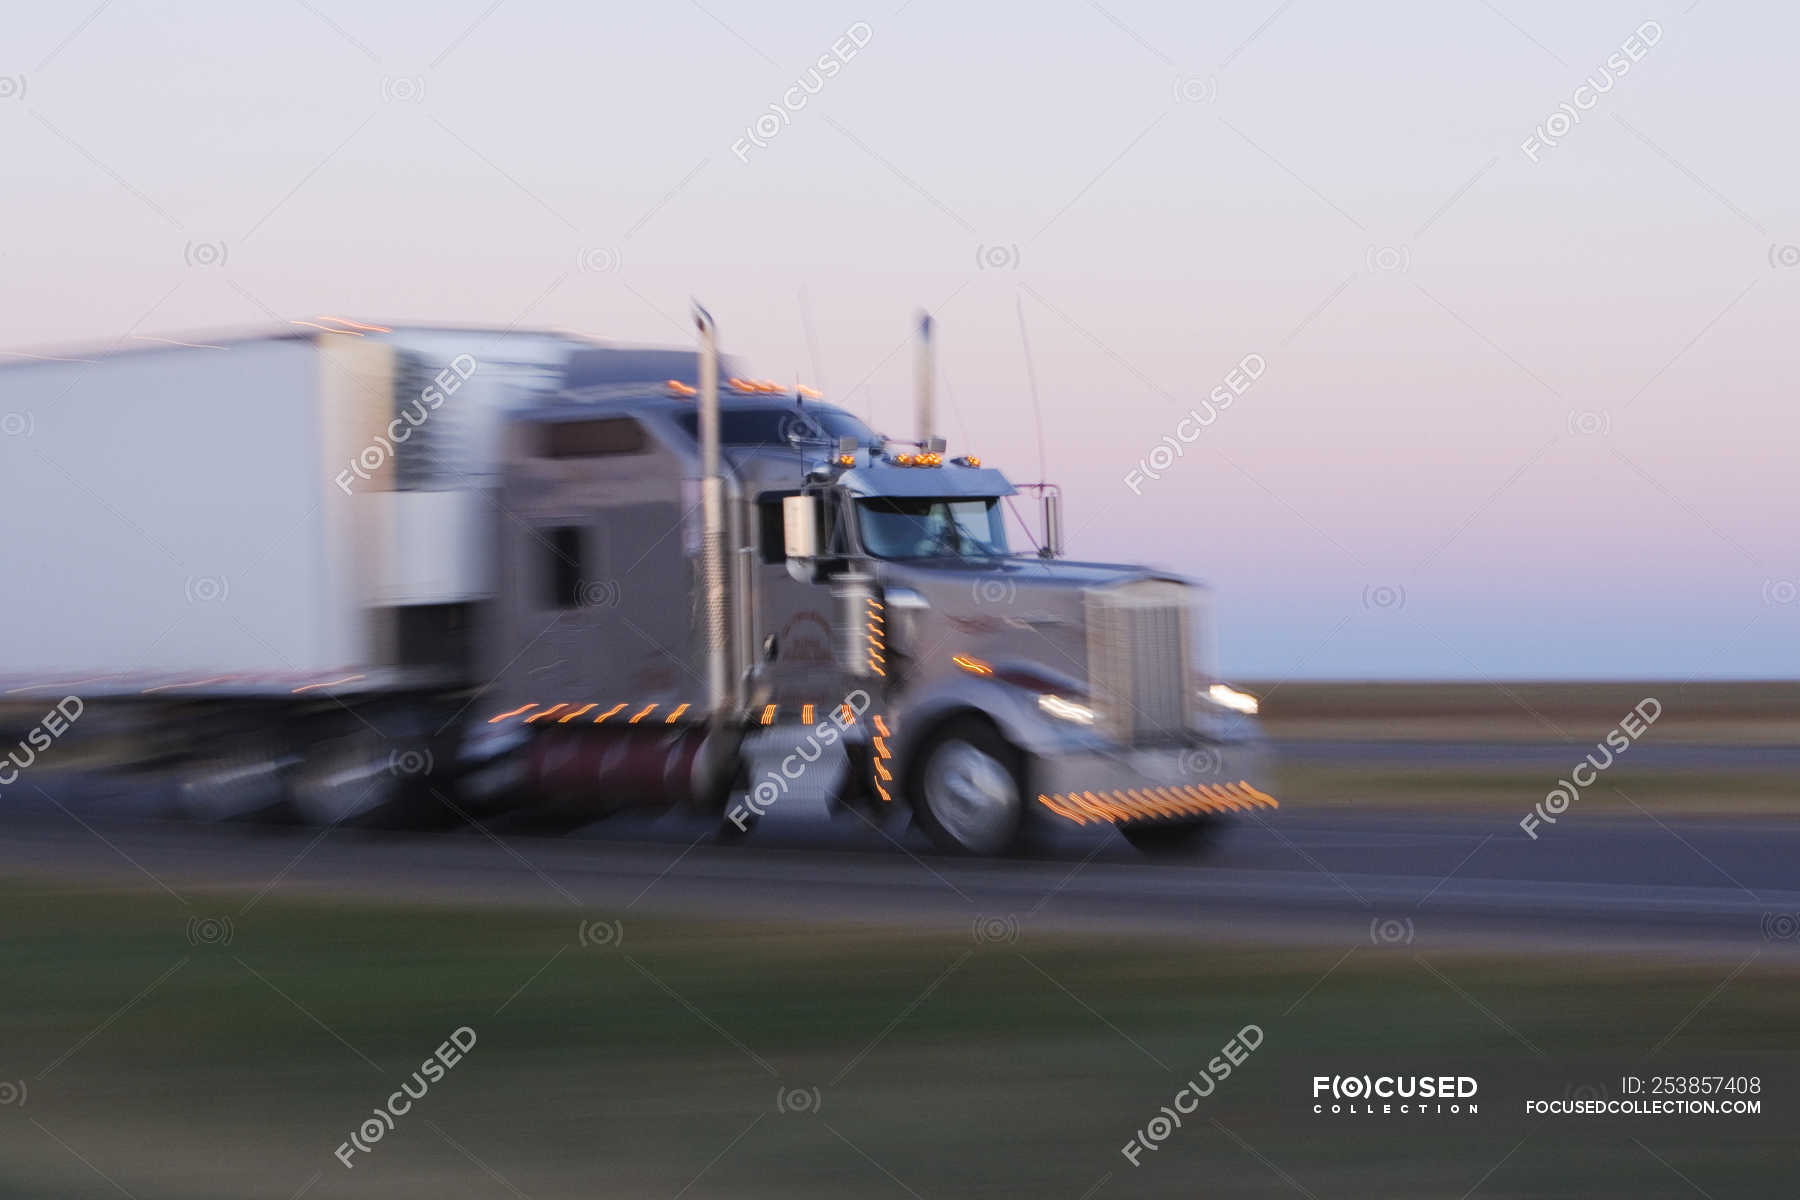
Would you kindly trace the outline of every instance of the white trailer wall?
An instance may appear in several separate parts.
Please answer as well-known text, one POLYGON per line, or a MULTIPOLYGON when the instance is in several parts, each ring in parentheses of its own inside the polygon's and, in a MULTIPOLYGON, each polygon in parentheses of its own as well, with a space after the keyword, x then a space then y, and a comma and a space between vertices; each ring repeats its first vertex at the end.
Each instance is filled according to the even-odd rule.
POLYGON ((402 363, 388 421, 409 413, 417 424, 403 423, 398 429, 407 439, 397 450, 400 464, 413 464, 410 470, 390 471, 372 483, 354 482, 354 490, 373 493, 371 524, 383 542, 373 578, 372 603, 387 605, 436 604, 484 599, 496 591, 493 539, 499 517, 492 494, 499 482, 498 453, 505 414, 530 396, 553 393, 560 383, 563 365, 578 341, 561 335, 483 330, 400 328, 378 340, 392 346, 402 363), (432 408, 420 399, 425 387, 441 389, 440 376, 457 386, 432 408), (462 380, 453 364, 459 364, 472 373, 462 380))
MULTIPOLYGON (((327 502, 338 454, 355 452, 352 433, 337 432, 327 458, 321 353, 309 338, 231 342, 223 349, 161 348, 108 355, 89 362, 36 362, 0 367, 0 550, 6 565, 0 637, 0 677, 284 675, 311 675, 364 666, 371 652, 363 598, 369 590, 351 513, 327 502)), ((351 410, 386 394, 377 358, 349 371, 359 383, 337 382, 337 416, 348 429, 363 423, 351 410)))

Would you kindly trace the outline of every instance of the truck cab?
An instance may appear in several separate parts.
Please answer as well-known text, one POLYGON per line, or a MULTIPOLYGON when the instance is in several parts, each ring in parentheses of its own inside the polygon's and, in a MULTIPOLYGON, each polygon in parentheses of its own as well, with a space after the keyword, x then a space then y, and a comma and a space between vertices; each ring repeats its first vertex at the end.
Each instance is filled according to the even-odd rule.
POLYGON ((1109 823, 1146 848, 1159 849, 1199 838, 1220 814, 1275 805, 1255 784, 1265 769, 1248 697, 1211 679, 1198 658, 1203 589, 1178 577, 1137 566, 1060 558, 1053 518, 1036 546, 1022 552, 1010 544, 1005 508, 1018 491, 1007 478, 970 455, 947 458, 940 443, 921 449, 846 444, 809 466, 807 489, 787 506, 790 573, 817 586, 833 584, 844 669, 873 688, 885 709, 892 736, 883 740, 894 779, 875 779, 882 800, 902 799, 943 849, 990 854, 1010 849, 1038 822, 1109 823))
MULTIPOLYGON (((894 442, 816 394, 732 375, 718 384, 726 609, 721 652, 729 661, 730 695, 720 714, 701 701, 705 646, 697 384, 691 375, 658 385, 600 386, 516 416, 499 506, 516 527, 506 542, 508 591, 504 711, 534 735, 541 778, 568 794, 628 780, 642 796, 642 773, 607 774, 634 752, 596 742, 595 723, 612 742, 672 741, 701 719, 751 732, 790 726, 801 743, 842 742, 850 767, 836 803, 878 820, 905 811, 946 852, 993 855, 1017 848, 1042 826, 1112 825, 1149 851, 1199 840, 1226 814, 1275 806, 1259 785, 1265 771, 1250 698, 1221 685, 1200 662, 1204 589, 1159 570, 1062 558, 1051 505, 1033 545, 1014 547, 1005 516, 1022 489, 971 455, 948 457, 941 441, 894 442)), ((727 787, 674 788, 669 798, 742 812, 787 783, 740 760, 727 787)))

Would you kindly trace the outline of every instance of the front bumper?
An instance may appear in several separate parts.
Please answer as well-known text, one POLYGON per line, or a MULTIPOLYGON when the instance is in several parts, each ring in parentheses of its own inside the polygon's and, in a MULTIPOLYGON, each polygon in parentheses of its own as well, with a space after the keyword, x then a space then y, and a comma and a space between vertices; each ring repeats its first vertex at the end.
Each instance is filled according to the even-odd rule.
POLYGON ((1034 756, 1029 779, 1035 814, 1051 820, 1076 824, 1186 821, 1205 816, 1277 808, 1280 803, 1260 786, 1268 782, 1268 756, 1263 742, 1198 741, 1187 746, 1163 748, 1116 747, 1034 756))

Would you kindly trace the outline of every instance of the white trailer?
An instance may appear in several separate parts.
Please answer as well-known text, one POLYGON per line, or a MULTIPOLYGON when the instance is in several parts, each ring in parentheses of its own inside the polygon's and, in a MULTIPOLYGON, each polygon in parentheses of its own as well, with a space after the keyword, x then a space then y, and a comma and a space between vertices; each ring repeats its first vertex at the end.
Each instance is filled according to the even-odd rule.
POLYGON ((377 738, 395 764, 431 764, 444 741, 436 735, 476 671, 471 612, 496 590, 491 487, 504 413, 561 387, 572 353, 598 350, 594 342, 556 333, 383 327, 334 321, 330 326, 181 344, 141 339, 98 351, 16 356, 0 367, 0 543, 12 567, 0 632, 0 709, 21 729, 46 705, 76 695, 90 724, 130 725, 152 757, 177 769, 181 805, 206 817, 298 805, 304 818, 328 820, 391 800, 394 788, 367 764, 344 771, 377 738), (298 741, 280 728, 305 716, 308 735, 298 741), (300 745, 312 746, 312 765, 295 761, 300 745))

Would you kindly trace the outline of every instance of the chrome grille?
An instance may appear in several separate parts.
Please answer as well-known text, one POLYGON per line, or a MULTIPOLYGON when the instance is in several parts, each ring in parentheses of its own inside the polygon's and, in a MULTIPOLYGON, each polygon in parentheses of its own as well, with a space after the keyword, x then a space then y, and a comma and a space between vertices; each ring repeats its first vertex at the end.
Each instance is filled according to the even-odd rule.
POLYGON ((1085 596, 1089 684, 1105 728, 1120 741, 1142 744, 1176 740, 1188 729, 1193 689, 1188 588, 1180 583, 1152 580, 1090 591, 1085 596))

